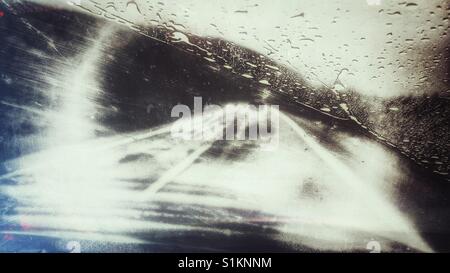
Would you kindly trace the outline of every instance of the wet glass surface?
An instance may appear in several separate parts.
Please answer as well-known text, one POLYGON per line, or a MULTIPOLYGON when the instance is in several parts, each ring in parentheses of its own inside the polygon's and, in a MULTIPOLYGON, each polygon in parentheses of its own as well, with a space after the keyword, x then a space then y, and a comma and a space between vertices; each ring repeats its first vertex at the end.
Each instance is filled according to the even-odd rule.
MULTIPOLYGON (((306 251, 367 251, 368 242, 378 242, 383 252, 449 251, 449 112, 448 51, 449 5, 446 1, 366 1, 285 1, 282 5, 267 1, 83 1, 71 4, 18 1, 1 2, 0 33, 1 146, 0 209, 0 251, 168 252, 177 251, 306 251), (194 97, 202 97, 202 106, 218 105, 234 114, 244 110, 246 105, 278 105, 279 126, 273 129, 280 143, 272 150, 259 141, 245 140, 176 139, 171 133, 173 107, 182 104, 194 109, 194 97)), ((212 127, 220 112, 214 110, 199 119, 205 128, 212 127)), ((249 129, 237 128, 236 135, 249 129)))

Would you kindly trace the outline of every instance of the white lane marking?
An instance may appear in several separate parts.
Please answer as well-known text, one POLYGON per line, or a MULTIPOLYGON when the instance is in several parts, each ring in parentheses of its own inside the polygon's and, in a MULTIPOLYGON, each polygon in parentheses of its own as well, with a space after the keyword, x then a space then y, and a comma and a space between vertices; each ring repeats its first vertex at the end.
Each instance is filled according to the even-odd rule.
POLYGON ((195 160, 197 159, 212 146, 212 142, 201 146, 196 150, 190 154, 190 155, 175 166, 166 172, 155 182, 142 192, 140 194, 140 198, 144 201, 151 196, 156 193, 163 187, 181 173, 194 163, 195 160))

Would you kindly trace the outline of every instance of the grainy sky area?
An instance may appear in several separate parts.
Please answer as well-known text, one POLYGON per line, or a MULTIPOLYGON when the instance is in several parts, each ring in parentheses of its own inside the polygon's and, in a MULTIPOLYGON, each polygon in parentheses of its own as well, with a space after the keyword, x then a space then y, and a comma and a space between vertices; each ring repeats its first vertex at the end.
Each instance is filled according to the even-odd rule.
MULTIPOLYGON (((313 84, 322 84, 333 85, 338 75, 342 71, 339 79, 346 88, 356 88, 360 93, 385 97, 409 94, 419 94, 448 91, 448 71, 445 71, 448 61, 447 33, 449 26, 449 2, 440 0, 391 1, 385 0, 376 1, 360 0, 286 0, 281 4, 270 0, 254 1, 233 0, 229 1, 151 1, 116 1, 98 0, 99 6, 110 12, 136 23, 158 25, 163 23, 180 31, 201 36, 219 37, 260 52, 300 73, 313 84)), ((93 3, 86 0, 80 2, 83 7, 93 7, 93 3)))

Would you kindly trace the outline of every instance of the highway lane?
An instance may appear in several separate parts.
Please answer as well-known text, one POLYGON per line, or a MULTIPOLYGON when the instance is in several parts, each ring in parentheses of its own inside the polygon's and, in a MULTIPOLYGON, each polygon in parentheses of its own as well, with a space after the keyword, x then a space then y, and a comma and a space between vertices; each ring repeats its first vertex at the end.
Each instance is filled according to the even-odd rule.
POLYGON ((279 145, 268 150, 261 141, 247 140, 191 141, 173 139, 168 130, 158 129, 156 134, 145 132, 126 136, 98 139, 70 147, 62 147, 22 158, 19 169, 11 178, 19 182, 17 185, 3 186, 1 191, 19 200, 15 214, 4 218, 8 221, 27 224, 29 229, 10 233, 15 234, 56 237, 60 239, 89 241, 93 252, 110 243, 146 245, 157 243, 165 245, 183 245, 183 238, 203 234, 203 238, 191 243, 193 249, 233 250, 249 248, 234 238, 260 236, 269 242, 276 242, 291 250, 340 251, 365 251, 368 241, 378 240, 385 251, 432 251, 410 219, 398 206, 399 201, 394 189, 400 177, 396 166, 380 166, 379 161, 399 164, 394 154, 381 145, 363 137, 355 137, 334 129, 330 132, 343 148, 339 151, 329 150, 311 130, 330 130, 324 123, 311 124, 308 120, 280 112, 279 145), (224 236, 225 244, 220 241, 212 242, 208 236, 219 236, 224 236), (303 124, 308 124, 309 130, 302 128, 303 124))

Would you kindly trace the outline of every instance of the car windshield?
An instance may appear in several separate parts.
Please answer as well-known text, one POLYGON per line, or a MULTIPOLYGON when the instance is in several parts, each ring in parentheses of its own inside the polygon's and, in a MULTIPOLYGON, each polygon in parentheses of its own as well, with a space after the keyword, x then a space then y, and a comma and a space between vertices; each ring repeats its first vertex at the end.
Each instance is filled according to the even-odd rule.
POLYGON ((290 252, 353 251, 416 252, 449 251, 450 210, 449 141, 450 96, 448 39, 450 2, 441 0, 420 1, 348 0, 224 1, 55 0, 51 1, 0 1, 0 237, 0 252, 60 252, 73 251, 100 252, 255 251, 290 252))

